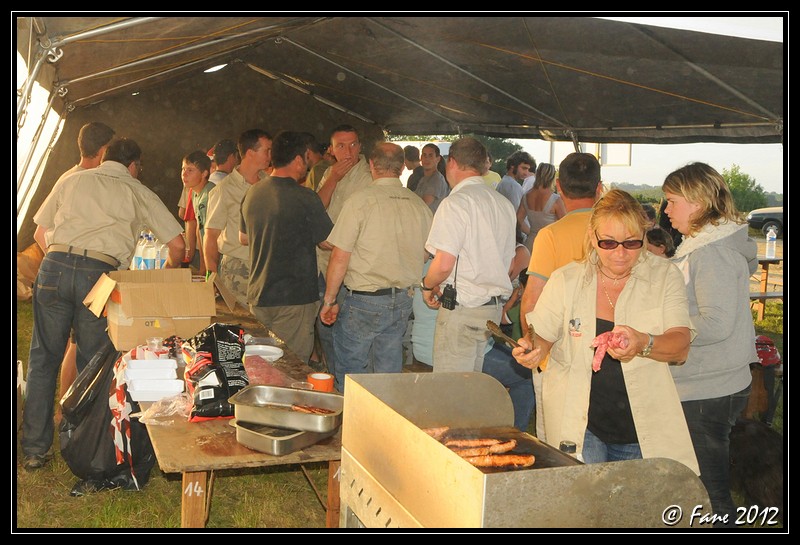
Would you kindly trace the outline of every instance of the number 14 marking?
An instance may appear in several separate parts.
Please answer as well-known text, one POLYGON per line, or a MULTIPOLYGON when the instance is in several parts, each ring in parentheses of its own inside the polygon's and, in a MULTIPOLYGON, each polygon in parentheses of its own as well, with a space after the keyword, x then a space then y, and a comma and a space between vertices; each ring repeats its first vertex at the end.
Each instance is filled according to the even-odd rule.
POLYGON ((188 483, 184 491, 184 495, 189 496, 195 495, 196 496, 200 496, 204 495, 204 490, 200 482, 196 481, 188 483))

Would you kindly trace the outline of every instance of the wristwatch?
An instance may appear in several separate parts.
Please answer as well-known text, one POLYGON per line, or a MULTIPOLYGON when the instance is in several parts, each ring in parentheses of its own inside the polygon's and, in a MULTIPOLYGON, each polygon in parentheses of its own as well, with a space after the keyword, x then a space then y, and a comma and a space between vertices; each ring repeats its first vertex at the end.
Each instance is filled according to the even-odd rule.
POLYGON ((420 282, 420 288, 424 291, 431 291, 433 288, 426 287, 424 282, 425 278, 423 277, 420 282))
POLYGON ((648 337, 649 337, 648 343, 644 349, 639 353, 637 355, 641 357, 648 357, 650 354, 652 350, 654 342, 654 338, 653 335, 648 333, 648 337))

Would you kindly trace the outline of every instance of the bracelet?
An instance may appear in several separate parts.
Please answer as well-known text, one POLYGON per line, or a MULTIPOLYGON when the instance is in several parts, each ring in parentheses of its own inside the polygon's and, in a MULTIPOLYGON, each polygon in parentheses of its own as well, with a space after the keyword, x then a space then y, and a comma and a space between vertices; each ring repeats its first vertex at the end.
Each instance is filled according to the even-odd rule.
POLYGON ((339 303, 336 301, 331 302, 333 303, 326 302, 328 301, 323 301, 322 307, 331 307, 336 305, 339 303))
POLYGON ((654 342, 654 338, 652 334, 648 333, 648 337, 649 337, 648 343, 644 349, 639 353, 637 355, 641 357, 645 357, 649 356, 652 350, 654 342))
POLYGON ((423 277, 420 282, 420 288, 424 291, 432 291, 433 288, 426 287, 424 280, 425 280, 424 277, 423 277))

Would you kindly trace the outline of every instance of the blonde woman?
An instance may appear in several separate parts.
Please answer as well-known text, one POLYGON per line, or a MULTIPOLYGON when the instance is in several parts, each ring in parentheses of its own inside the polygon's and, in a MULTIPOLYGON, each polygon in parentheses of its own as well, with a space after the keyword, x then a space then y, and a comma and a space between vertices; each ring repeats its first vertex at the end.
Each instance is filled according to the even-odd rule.
POLYGON ((563 217, 566 213, 565 205, 559 194, 554 191, 556 170, 554 165, 547 163, 540 163, 536 171, 535 180, 531 189, 523 196, 517 211, 517 219, 519 227, 526 236, 525 245, 531 252, 534 239, 541 228, 563 217))
MULTIPOLYGON (((543 374, 544 425, 548 442, 556 446, 563 440, 573 441, 587 463, 658 457, 672 458, 699 473, 697 463, 679 398, 667 363, 685 360, 692 334, 683 279, 678 269, 667 260, 653 255, 644 249, 646 218, 640 204, 626 192, 612 189, 594 205, 587 234, 586 257, 556 270, 547 283, 534 309, 525 318, 535 329, 535 348, 527 354, 522 348, 514 348, 513 355, 519 363, 532 369, 549 353, 549 362, 543 374), (606 354, 593 352, 596 338, 607 339, 610 333, 618 342, 609 342, 606 354), (598 368, 594 358, 603 359, 598 368)), ((518 342, 526 349, 532 348, 529 341, 523 337, 518 342)))
POLYGON ((749 364, 758 360, 754 342, 755 334, 749 299, 749 279, 757 265, 757 245, 748 235, 748 226, 736 209, 730 190, 721 175, 707 164, 693 163, 677 170, 667 176, 662 186, 667 202, 665 211, 673 227, 684 236, 672 260, 682 272, 686 285, 691 323, 697 334, 689 350, 685 365, 672 371, 692 438, 701 471, 701 478, 709 494, 714 513, 732 524, 736 517, 736 509, 730 493, 729 462, 729 437, 731 428, 748 401, 751 378, 749 364))

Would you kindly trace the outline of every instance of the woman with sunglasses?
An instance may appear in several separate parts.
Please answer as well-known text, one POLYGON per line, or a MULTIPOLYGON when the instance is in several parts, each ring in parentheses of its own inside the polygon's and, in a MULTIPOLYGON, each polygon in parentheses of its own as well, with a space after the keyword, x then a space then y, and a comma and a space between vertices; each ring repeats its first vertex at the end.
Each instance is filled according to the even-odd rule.
POLYGON ((686 357, 692 333, 684 284, 679 270, 668 260, 653 255, 643 248, 647 219, 640 204, 626 192, 612 189, 595 204, 590 220, 586 244, 586 257, 556 270, 547 283, 533 311, 527 314, 527 322, 535 327, 534 348, 526 337, 518 341, 523 348, 514 348, 513 355, 519 363, 534 370, 548 352, 551 358, 543 375, 544 423, 548 442, 556 446, 562 441, 574 442, 586 463, 661 457, 677 460, 699 474, 696 458, 668 362, 682 362, 686 357), (604 341, 596 351, 607 349, 598 371, 593 370, 595 338, 604 341))
POLYGON ((754 342, 755 334, 749 296, 750 276, 757 268, 757 245, 748 235, 748 226, 736 209, 730 190, 723 177, 706 163, 692 163, 667 175, 662 187, 667 201, 665 212, 671 223, 684 237, 672 260, 683 273, 687 292, 690 318, 697 335, 691 346, 684 366, 671 369, 701 469, 701 479, 707 489, 715 515, 732 525, 736 517, 736 508, 730 493, 729 435, 737 417, 746 406, 750 392, 751 375, 749 364, 758 360, 754 342))

